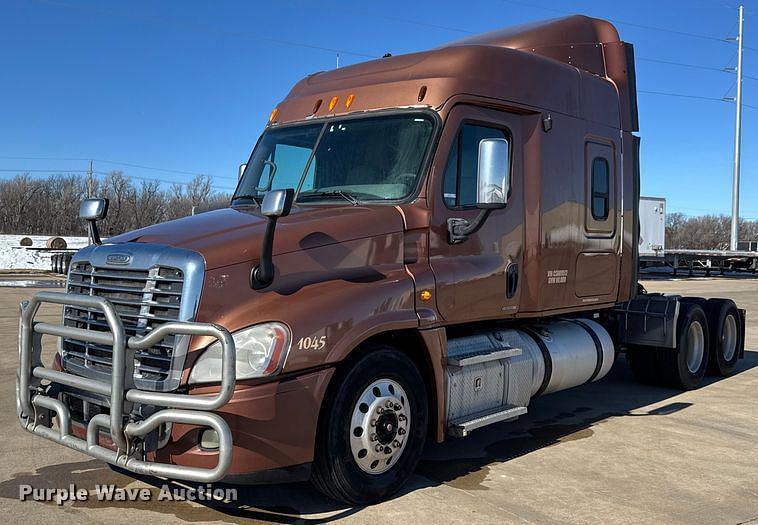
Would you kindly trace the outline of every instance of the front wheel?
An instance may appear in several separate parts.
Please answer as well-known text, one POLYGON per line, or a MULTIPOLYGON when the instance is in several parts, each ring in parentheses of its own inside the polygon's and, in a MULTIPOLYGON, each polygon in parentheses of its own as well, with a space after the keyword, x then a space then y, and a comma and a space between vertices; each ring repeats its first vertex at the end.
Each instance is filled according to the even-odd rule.
POLYGON ((373 348, 344 375, 336 378, 338 386, 331 390, 334 402, 325 411, 320 422, 313 467, 312 480, 315 486, 329 497, 354 505, 365 505, 389 497, 401 488, 413 473, 421 453, 427 429, 427 398, 423 379, 413 362, 404 354, 389 346, 378 346, 373 348))

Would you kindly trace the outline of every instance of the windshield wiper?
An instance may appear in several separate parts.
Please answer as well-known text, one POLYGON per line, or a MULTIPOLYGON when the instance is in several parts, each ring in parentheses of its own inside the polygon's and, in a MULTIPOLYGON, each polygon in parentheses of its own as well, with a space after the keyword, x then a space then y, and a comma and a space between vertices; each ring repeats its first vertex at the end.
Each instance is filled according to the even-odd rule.
POLYGON ((236 201, 242 199, 251 200, 258 206, 260 205, 260 201, 262 198, 262 196, 257 194, 256 195, 250 194, 243 194, 241 195, 235 195, 232 199, 232 201, 236 201))
POLYGON ((346 200, 352 204, 350 205, 356 206, 359 204, 359 200, 353 195, 345 192, 341 190, 335 190, 331 191, 312 191, 301 193, 298 197, 298 201, 305 199, 314 198, 319 198, 340 197, 346 200))

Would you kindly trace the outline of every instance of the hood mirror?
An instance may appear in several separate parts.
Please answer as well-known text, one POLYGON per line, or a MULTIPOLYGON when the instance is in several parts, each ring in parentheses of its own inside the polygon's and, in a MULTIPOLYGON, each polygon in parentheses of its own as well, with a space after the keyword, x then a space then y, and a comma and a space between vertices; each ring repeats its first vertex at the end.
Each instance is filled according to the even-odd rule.
POLYGON ((108 199, 100 198, 92 198, 82 201, 79 211, 79 218, 87 221, 88 225, 88 231, 90 239, 95 245, 101 245, 102 243, 97 226, 96 221, 104 219, 107 215, 108 207, 109 203, 108 199))
POLYGON ((276 218, 288 215, 291 209, 294 195, 294 189, 284 189, 282 190, 274 190, 266 192, 261 205, 261 212, 265 217, 276 218))
POLYGON ((261 289, 266 287, 273 281, 275 273, 273 262, 273 242, 278 218, 289 215, 294 199, 294 188, 267 191, 260 206, 262 215, 267 219, 266 229, 263 240, 259 265, 252 269, 250 279, 250 284, 253 289, 261 289))
POLYGON ((247 166, 246 162, 245 164, 240 164, 239 168, 238 169, 238 180, 241 180, 243 176, 247 166))

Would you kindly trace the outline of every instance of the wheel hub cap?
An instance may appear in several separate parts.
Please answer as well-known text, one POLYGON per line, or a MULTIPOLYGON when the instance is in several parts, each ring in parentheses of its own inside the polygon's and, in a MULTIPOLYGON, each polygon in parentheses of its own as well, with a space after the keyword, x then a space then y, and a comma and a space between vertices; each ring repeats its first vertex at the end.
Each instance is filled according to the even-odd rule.
POLYGON ((737 347, 737 324, 733 315, 728 315, 725 319, 722 329, 721 340, 721 349, 724 359, 728 362, 733 358, 737 347))
POLYGON ((689 371, 694 374, 699 370, 703 359, 705 343, 704 331, 702 326, 699 322, 695 321, 690 324, 687 333, 686 363, 689 371))
POLYGON ((380 474, 390 469, 402 454, 406 445, 410 420, 410 411, 406 393, 398 383, 389 379, 379 379, 368 386, 359 397, 353 409, 349 434, 351 450, 354 460, 362 471, 372 474, 380 474))

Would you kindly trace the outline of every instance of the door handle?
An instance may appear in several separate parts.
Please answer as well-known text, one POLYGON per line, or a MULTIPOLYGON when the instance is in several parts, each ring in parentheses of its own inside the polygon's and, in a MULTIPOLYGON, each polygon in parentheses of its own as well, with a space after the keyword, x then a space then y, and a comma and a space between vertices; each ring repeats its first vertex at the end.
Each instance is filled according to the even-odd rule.
POLYGON ((518 263, 509 263, 506 269, 506 298, 509 299, 513 298, 515 296, 518 286, 518 263))

